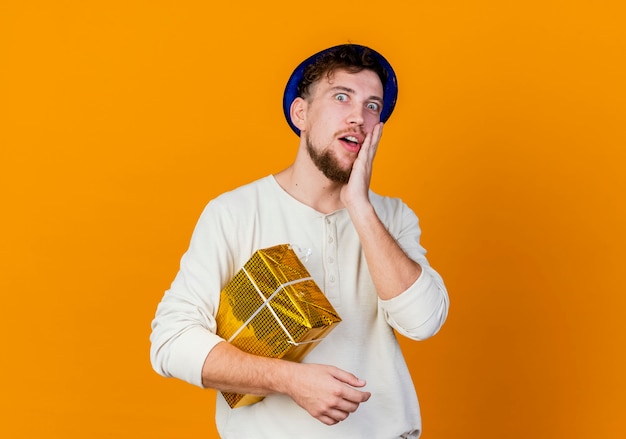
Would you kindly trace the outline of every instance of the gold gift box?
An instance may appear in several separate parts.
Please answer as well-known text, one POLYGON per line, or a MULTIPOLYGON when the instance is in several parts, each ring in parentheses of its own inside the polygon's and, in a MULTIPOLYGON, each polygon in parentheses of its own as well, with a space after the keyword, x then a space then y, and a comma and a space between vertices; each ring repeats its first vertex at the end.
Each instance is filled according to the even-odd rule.
MULTIPOLYGON (((291 246, 285 244, 256 251, 245 265, 221 291, 220 302, 216 318, 218 335, 245 352, 267 357, 280 358, 292 361, 299 361, 327 335, 341 320, 337 313, 312 278, 291 246)), ((244 406, 263 400, 262 396, 221 392, 231 408, 244 406)))

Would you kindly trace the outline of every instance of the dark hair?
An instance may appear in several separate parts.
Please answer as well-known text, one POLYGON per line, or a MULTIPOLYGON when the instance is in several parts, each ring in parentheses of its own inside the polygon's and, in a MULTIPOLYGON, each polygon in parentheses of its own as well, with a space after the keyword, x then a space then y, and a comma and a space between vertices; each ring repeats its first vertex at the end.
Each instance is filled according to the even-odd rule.
POLYGON ((388 78, 386 70, 375 57, 370 49, 366 47, 350 44, 345 44, 323 53, 303 70, 303 77, 297 88, 298 96, 304 98, 308 96, 312 84, 319 80, 325 75, 329 79, 335 71, 340 69, 345 70, 351 73, 357 73, 363 70, 370 70, 375 72, 379 77, 384 88, 388 78))

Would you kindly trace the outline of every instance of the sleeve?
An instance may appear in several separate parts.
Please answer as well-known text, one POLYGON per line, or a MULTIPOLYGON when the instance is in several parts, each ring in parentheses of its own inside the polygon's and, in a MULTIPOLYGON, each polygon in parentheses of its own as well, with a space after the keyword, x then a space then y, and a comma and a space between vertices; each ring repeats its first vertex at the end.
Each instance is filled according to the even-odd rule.
POLYGON ((223 339, 216 334, 216 322, 214 317, 219 305, 219 295, 224 282, 232 276, 234 264, 231 251, 225 238, 232 235, 232 222, 226 210, 217 208, 215 199, 205 208, 193 232, 189 247, 181 260, 180 268, 169 290, 167 290, 157 308, 156 314, 152 324, 150 357, 152 365, 156 372, 166 377, 175 377, 201 387, 202 383, 201 373, 204 362, 211 349, 223 339))
POLYGON ((388 323, 402 335, 415 340, 424 340, 436 334, 442 327, 447 317, 449 306, 449 297, 442 278, 430 265, 426 257, 426 251, 420 244, 421 231, 418 219, 414 212, 403 203, 399 201, 399 209, 393 209, 398 213, 394 215, 394 220, 389 230, 408 256, 421 265, 422 272, 419 278, 405 291, 392 299, 386 300, 379 299, 379 303, 388 323))

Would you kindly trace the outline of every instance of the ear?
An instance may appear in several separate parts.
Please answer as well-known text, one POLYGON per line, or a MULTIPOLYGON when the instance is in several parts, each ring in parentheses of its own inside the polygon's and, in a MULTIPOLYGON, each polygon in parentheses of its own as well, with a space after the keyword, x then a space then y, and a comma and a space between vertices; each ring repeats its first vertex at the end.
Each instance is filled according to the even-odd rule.
POLYGON ((307 111, 308 106, 306 101, 302 97, 297 97, 292 103, 290 107, 290 115, 292 123, 301 131, 305 128, 305 124, 307 111))

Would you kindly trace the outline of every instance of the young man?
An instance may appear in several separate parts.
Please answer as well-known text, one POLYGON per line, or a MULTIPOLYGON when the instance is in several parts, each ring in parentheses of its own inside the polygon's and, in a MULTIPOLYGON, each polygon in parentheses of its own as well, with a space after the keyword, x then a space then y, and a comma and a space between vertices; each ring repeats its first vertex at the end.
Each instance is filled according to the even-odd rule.
POLYGON ((428 338, 438 331, 447 317, 448 297, 441 277, 430 267, 419 241, 420 233, 417 216, 400 200, 380 196, 369 190, 372 164, 382 133, 382 127, 394 108, 397 92, 396 75, 387 61, 377 52, 359 45, 340 45, 313 55, 296 68, 285 89, 284 108, 288 123, 300 138, 295 160, 289 168, 222 195, 210 202, 201 216, 175 280, 160 302, 153 324, 151 358, 154 369, 163 376, 173 376, 202 387, 267 396, 262 402, 231 410, 218 391, 216 422, 223 439, 281 438, 418 438, 421 431, 419 405, 409 373, 393 331, 416 340, 428 338), (220 291, 256 250, 286 243, 312 250, 305 266, 343 320, 301 363, 255 356, 242 352, 216 335, 215 315, 218 308, 220 291))

